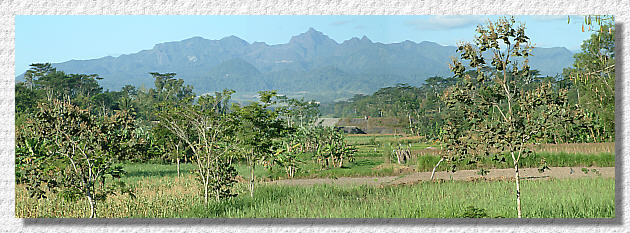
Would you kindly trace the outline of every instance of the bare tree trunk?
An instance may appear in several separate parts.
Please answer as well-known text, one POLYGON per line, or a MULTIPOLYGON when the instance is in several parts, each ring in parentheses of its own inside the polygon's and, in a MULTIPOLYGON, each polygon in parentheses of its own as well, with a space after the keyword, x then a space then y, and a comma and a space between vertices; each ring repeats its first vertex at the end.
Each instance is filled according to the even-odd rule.
POLYGON ((95 200, 92 198, 91 193, 90 194, 88 190, 88 194, 87 196, 90 207, 90 213, 91 211, 90 218, 96 218, 95 208, 96 206, 95 200))
POLYGON ((411 131, 411 135, 415 134, 414 133, 414 130, 412 124, 411 114, 408 113, 409 127, 411 131))
MULTIPOLYGON (((521 208, 520 191, 520 176, 519 171, 518 162, 519 161, 515 160, 514 165, 515 172, 516 186, 516 192, 517 204, 517 208, 518 218, 521 218, 522 216, 521 208)), ((512 154, 514 153, 513 151, 512 154)))
POLYGON ((434 167, 432 171, 431 177, 430 180, 433 180, 435 173, 435 172, 437 168, 444 159, 444 157, 442 157, 434 167))
POLYGON ((254 172, 255 164, 252 163, 251 167, 251 171, 250 186, 250 197, 254 198, 253 197, 254 191, 254 187, 255 177, 254 172))
POLYGON ((208 188, 209 184, 206 182, 208 181, 204 182, 204 200, 206 205, 208 204, 209 186, 208 188))
POLYGON ((179 179, 180 175, 180 158, 175 159, 177 160, 177 176, 179 179))
POLYGON ((175 145, 176 147, 176 154, 177 158, 176 156, 177 164, 177 175, 179 179, 180 175, 180 159, 179 148, 179 144, 175 145))

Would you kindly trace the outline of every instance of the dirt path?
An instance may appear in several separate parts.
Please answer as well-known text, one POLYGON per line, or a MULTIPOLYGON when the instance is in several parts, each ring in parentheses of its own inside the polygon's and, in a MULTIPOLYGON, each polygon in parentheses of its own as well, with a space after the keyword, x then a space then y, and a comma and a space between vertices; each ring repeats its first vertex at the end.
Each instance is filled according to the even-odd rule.
MULTIPOLYGON (((432 172, 419 172, 400 176, 372 177, 341 177, 336 179, 330 178, 294 179, 279 180, 268 182, 268 184, 291 185, 311 185, 320 184, 343 185, 372 185, 376 186, 385 185, 391 185, 412 184, 429 180, 432 172)), ((556 178, 561 179, 585 177, 596 177, 598 176, 610 178, 615 178, 615 167, 588 167, 587 173, 581 170, 584 167, 553 167, 549 170, 547 170, 543 173, 539 173, 537 168, 526 168, 520 169, 520 173, 521 179, 541 179, 556 178)), ((461 180, 470 181, 482 179, 489 180, 514 180, 514 174, 513 169, 490 169, 490 172, 484 176, 477 174, 479 170, 461 170, 454 173, 448 172, 436 172, 435 177, 436 180, 461 180)))

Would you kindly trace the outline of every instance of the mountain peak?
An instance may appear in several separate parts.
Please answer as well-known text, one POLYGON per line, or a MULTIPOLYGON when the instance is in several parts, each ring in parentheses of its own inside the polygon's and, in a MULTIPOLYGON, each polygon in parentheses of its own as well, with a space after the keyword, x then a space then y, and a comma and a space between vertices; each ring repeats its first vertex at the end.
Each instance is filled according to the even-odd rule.
POLYGON ((200 36, 196 36, 189 38, 182 41, 193 41, 206 40, 206 39, 200 36))
POLYGON ((364 36, 360 37, 362 38, 360 39, 357 37, 353 37, 350 39, 343 42, 342 44, 369 44, 373 43, 368 37, 364 35, 364 36))
POLYGON ((299 44, 308 43, 308 44, 315 43, 320 43, 324 42, 327 43, 333 42, 331 43, 338 44, 333 40, 326 35, 321 32, 314 29, 314 28, 310 27, 307 31, 296 36, 292 37, 289 43, 301 43, 299 44))
POLYGON ((220 40, 220 41, 244 45, 248 45, 250 44, 246 41, 236 36, 232 35, 230 36, 225 37, 221 39, 220 40))

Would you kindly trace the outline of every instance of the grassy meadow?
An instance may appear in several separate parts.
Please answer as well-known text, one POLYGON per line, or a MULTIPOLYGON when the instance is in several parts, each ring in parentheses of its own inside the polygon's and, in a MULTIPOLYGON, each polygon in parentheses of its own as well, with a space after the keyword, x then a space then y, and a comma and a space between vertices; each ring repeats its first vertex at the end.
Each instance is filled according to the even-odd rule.
MULTIPOLYGON (((249 177, 249 168, 244 165, 237 166, 240 182, 234 187, 239 195, 219 202, 213 200, 205 207, 200 185, 193 173, 196 165, 188 163, 181 164, 179 178, 174 164, 135 163, 123 165, 127 173, 122 179, 134 189, 135 199, 126 194, 111 196, 97 205, 97 216, 109 218, 277 218, 452 218, 469 217, 516 218, 514 181, 454 181, 422 182, 412 185, 388 186, 335 186, 331 185, 289 186, 263 183, 265 181, 288 178, 280 168, 269 169, 258 166, 254 173, 260 179, 254 197, 250 197, 246 181, 249 177)), ((591 178, 537 180, 521 180, 523 212, 525 218, 615 218, 615 182, 614 178, 595 177, 591 178)), ((410 146, 416 155, 412 161, 403 165, 394 164, 383 153, 385 143, 400 140, 390 136, 352 136, 347 139, 358 146, 359 150, 353 162, 347 162, 342 168, 320 169, 307 153, 303 156, 296 178, 384 176, 402 175, 416 171, 430 171, 439 159, 439 154, 419 154, 420 150, 439 146, 410 141, 410 146)), ((590 146, 581 151, 576 146, 560 145, 558 149, 548 145, 541 145, 536 154, 523 159, 521 167, 537 167, 541 158, 545 158, 548 166, 595 166, 614 167, 614 144, 597 144, 594 152, 590 146)), ((89 206, 85 200, 66 200, 54 194, 47 199, 38 200, 29 198, 24 187, 19 184, 16 188, 16 217, 25 218, 89 217, 89 206)), ((493 161, 485 161, 479 164, 457 164, 459 169, 498 168, 510 167, 510 164, 493 161)), ((447 166, 441 166, 439 170, 446 170, 447 166)))
MULTIPOLYGON (((125 194, 108 198, 97 207, 97 216, 109 218, 291 218, 422 218, 499 217, 511 218, 516 217, 514 208, 515 197, 513 187, 515 183, 506 181, 493 181, 467 182, 449 181, 441 183, 426 182, 410 186, 388 186, 384 187, 319 185, 305 186, 259 185, 253 198, 250 197, 244 183, 239 183, 236 187, 242 195, 219 202, 212 200, 208 206, 204 205, 199 185, 189 173, 179 178, 173 175, 161 176, 149 176, 131 183, 134 187, 136 197, 132 198, 125 194), (470 212, 472 208, 477 209, 471 217, 470 212)), ((614 194, 614 178, 581 178, 577 179, 522 181, 522 199, 525 218, 615 218, 614 194)), ((84 200, 69 201, 55 196, 48 199, 37 200, 28 198, 23 187, 18 186, 16 195, 16 216, 22 218, 45 217, 84 217, 89 214, 89 207, 84 200)))

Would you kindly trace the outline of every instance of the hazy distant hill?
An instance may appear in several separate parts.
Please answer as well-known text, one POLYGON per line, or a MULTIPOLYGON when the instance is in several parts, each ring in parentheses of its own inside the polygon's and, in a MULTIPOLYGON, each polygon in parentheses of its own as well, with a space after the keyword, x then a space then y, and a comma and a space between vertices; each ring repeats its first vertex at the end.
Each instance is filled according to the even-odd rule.
MULTIPOLYGON (((209 40, 199 37, 195 37, 180 41, 157 44, 151 49, 132 54, 88 60, 75 60, 54 64, 58 69, 71 73, 95 73, 104 78, 101 83, 106 89, 117 90, 127 84, 152 87, 153 81, 148 72, 175 72, 188 83, 193 85, 197 94, 230 88, 242 93, 252 93, 259 90, 276 89, 289 95, 316 98, 323 101, 349 97, 356 93, 370 93, 382 87, 398 83, 421 84, 426 78, 436 75, 449 76, 448 62, 451 56, 456 56, 456 46, 444 46, 431 42, 423 42, 417 43, 410 41, 389 44, 375 43, 366 37, 354 38, 338 43, 322 33, 311 28, 306 32, 292 37, 287 44, 269 45, 261 42, 249 43, 233 35, 219 40, 209 40)), ((571 65, 573 53, 565 48, 535 48, 530 63, 533 68, 540 70, 543 74, 554 75, 571 65)))

